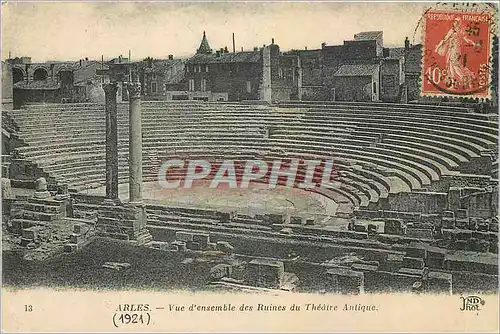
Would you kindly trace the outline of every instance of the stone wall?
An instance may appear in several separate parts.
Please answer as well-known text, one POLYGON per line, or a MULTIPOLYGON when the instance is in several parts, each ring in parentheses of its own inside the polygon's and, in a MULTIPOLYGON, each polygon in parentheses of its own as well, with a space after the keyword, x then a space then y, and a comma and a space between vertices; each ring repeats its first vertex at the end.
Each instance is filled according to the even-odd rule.
POLYGON ((285 86, 275 85, 273 83, 271 93, 272 91, 271 97, 272 95, 272 102, 276 102, 287 101, 291 100, 293 88, 285 86))
POLYGON ((324 90, 323 86, 302 86, 301 91, 302 89, 302 100, 307 101, 323 101, 328 98, 327 97, 324 90))
POLYGON ((429 192, 412 192, 410 193, 400 193, 392 195, 389 204, 390 210, 411 212, 434 213, 439 213, 447 209, 447 193, 429 192))
POLYGON ((439 182, 434 183, 429 189, 433 191, 440 192, 447 192, 451 188, 457 187, 462 188, 484 188, 492 184, 491 177, 484 175, 460 174, 456 175, 442 175, 439 182))
POLYGON ((493 217, 498 215, 498 188, 485 191, 473 193, 461 198, 460 197, 461 207, 468 210, 468 215, 471 217, 477 217, 488 218, 493 217))
POLYGON ((393 102, 397 102, 400 92, 400 67, 401 67, 399 59, 391 59, 389 60, 384 60, 380 68, 380 98, 382 101, 393 102))
POLYGON ((336 77, 334 82, 335 96, 335 100, 342 101, 372 101, 372 77, 368 76, 354 76, 352 77, 336 77))

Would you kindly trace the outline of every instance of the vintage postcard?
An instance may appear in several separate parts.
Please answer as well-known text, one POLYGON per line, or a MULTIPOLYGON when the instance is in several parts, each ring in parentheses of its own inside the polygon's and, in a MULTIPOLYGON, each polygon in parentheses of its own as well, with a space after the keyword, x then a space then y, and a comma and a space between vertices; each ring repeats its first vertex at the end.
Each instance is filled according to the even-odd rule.
POLYGON ((490 332, 499 332, 498 223, 498 4, 489 2, 317 2, 31 2, 3 1, 2 7, 2 332, 490 332))

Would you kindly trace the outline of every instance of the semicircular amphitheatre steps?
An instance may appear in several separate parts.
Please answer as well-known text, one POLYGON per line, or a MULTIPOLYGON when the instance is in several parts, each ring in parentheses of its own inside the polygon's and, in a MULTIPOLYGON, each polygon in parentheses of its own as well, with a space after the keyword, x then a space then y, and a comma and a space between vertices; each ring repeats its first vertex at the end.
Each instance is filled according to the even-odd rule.
MULTIPOLYGON (((349 211, 358 208, 383 208, 395 194, 414 191, 424 191, 443 177, 455 175, 481 157, 483 153, 496 148, 498 136, 497 124, 484 115, 473 113, 464 108, 423 105, 407 105, 372 103, 353 103, 287 102, 271 106, 251 105, 237 103, 167 102, 142 102, 143 162, 144 182, 157 182, 157 172, 161 162, 173 156, 204 157, 208 156, 231 159, 272 158, 299 156, 306 157, 332 157, 338 174, 339 187, 328 189, 317 189, 321 194, 346 205, 340 208, 349 211)), ((27 105, 21 109, 9 111, 9 115, 19 127, 19 136, 28 145, 17 148, 18 155, 41 168, 59 183, 67 183, 72 190, 79 191, 103 186, 105 182, 105 114, 103 105, 85 103, 81 104, 41 104, 27 105)), ((118 104, 119 168, 119 182, 128 182, 128 104, 118 104)))

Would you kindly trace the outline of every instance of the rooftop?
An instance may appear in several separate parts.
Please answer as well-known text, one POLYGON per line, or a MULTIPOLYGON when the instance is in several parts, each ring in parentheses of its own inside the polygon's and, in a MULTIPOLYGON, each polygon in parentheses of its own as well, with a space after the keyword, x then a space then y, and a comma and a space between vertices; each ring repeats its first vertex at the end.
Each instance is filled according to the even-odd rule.
POLYGON ((383 35, 383 31, 367 31, 365 32, 360 32, 354 35, 354 39, 355 41, 372 40, 377 39, 377 38, 382 36, 383 35))
POLYGON ((405 52, 405 48, 403 47, 397 47, 395 48, 389 48, 389 57, 392 58, 398 58, 403 57, 405 52))
POLYGON ((188 63, 193 64, 219 63, 256 63, 261 61, 261 56, 260 51, 249 51, 247 52, 226 53, 214 54, 197 54, 192 57, 188 60, 188 63))

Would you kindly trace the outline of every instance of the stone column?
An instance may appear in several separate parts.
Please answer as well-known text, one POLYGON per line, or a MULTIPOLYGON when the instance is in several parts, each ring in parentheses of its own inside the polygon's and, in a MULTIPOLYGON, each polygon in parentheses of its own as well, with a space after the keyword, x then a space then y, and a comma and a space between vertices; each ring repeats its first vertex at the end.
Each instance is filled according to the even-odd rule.
POLYGON ((118 142, 117 119, 117 103, 116 99, 117 87, 117 83, 109 83, 102 85, 105 92, 105 102, 106 124, 106 200, 107 204, 119 203, 118 192, 118 142))
POLYGON ((137 82, 127 84, 129 99, 129 202, 132 204, 137 204, 142 203, 142 141, 141 108, 141 84, 137 82))
POLYGON ((263 69, 261 81, 260 86, 260 100, 265 101, 271 104, 272 98, 271 75, 271 55, 269 46, 263 47, 262 56, 262 61, 263 69))

